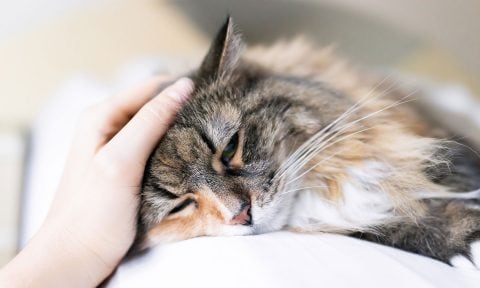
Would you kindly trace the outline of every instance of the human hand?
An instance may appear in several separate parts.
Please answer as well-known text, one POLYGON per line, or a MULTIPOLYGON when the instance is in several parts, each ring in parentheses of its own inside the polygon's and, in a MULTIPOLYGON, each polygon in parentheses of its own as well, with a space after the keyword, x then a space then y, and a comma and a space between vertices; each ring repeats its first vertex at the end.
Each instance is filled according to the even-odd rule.
POLYGON ((176 114, 193 90, 193 82, 186 78, 181 79, 161 92, 158 96, 152 99, 164 79, 154 78, 127 92, 107 100, 87 110, 81 117, 58 190, 46 220, 39 231, 20 254, 1 271, 0 283, 8 283, 15 287, 93 287, 97 285, 111 273, 131 246, 135 236, 137 211, 139 200, 138 196, 141 186, 144 169, 149 156, 173 120, 176 114))

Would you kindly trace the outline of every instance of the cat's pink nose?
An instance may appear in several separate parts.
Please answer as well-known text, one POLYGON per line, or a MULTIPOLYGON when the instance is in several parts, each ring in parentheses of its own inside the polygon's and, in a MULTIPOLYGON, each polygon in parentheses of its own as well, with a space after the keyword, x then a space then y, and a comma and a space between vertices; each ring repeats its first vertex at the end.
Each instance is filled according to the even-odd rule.
POLYGON ((252 224, 251 213, 250 205, 246 205, 239 213, 230 220, 229 224, 234 225, 250 225, 252 224))

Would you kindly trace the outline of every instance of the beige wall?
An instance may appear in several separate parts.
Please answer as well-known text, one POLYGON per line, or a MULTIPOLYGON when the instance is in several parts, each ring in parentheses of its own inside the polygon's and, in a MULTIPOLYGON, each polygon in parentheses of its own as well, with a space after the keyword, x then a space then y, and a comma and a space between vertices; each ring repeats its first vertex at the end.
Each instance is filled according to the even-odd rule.
POLYGON ((480 77, 480 1, 476 0, 464 0, 460 1, 442 0, 391 0, 387 1, 379 0, 309 0, 330 5, 338 6, 380 19, 410 33, 417 35, 445 49, 459 59, 465 67, 475 73, 476 77, 480 77))
MULTIPOLYGON (((38 13, 45 13, 46 17, 35 17, 30 21, 20 21, 31 14, 29 9, 10 12, 20 13, 17 20, 11 18, 11 24, 19 29, 0 30, 0 127, 27 126, 48 95, 52 93, 62 81, 77 73, 87 73, 102 80, 108 80, 120 66, 141 56, 176 55, 184 56, 205 49, 207 42, 179 12, 165 2, 156 0, 99 0, 93 5, 90 0, 83 5, 71 0, 72 6, 62 7, 61 11, 46 8, 38 13)), ((54 4, 59 0, 21 0, 20 2, 54 4)), ((9 11, 2 10, 0 17, 8 15, 9 11)), ((1 0, 0 9, 9 6, 1 0)), ((39 5, 32 5, 36 9, 40 9, 39 5)))
MULTIPOLYGON (((183 15, 165 1, 157 0, 22 0, 0 0, 0 127, 15 127, 27 125, 50 93, 65 79, 79 72, 89 73, 107 81, 120 66, 138 57, 157 55, 181 55, 197 53, 206 47, 207 41, 183 15)), ((380 19, 432 41, 434 47, 437 43, 447 53, 460 60, 455 64, 459 70, 472 71, 475 75, 462 78, 480 78, 480 1, 474 0, 453 1, 445 0, 396 0, 392 1, 370 0, 307 0, 338 6, 380 19)), ((436 58, 427 51, 416 55, 416 68, 425 68, 418 64, 419 57, 428 57, 430 64, 435 64, 436 58)), ((438 67, 428 68, 427 73, 438 71, 438 67)))

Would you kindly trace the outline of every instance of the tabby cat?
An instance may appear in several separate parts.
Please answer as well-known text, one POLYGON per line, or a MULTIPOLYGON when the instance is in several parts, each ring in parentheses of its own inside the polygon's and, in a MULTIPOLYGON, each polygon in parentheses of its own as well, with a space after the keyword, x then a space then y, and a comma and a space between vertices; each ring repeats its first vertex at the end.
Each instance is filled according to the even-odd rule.
POLYGON ((194 80, 196 87, 191 99, 179 113, 176 120, 151 156, 145 171, 139 213, 137 238, 131 251, 138 251, 160 243, 207 235, 242 235, 262 233, 284 229, 302 232, 334 232, 357 237, 406 250, 453 264, 459 259, 468 259, 480 266, 480 193, 480 163, 478 155, 464 145, 451 141, 454 134, 438 127, 418 110, 410 92, 400 89, 393 80, 358 70, 335 58, 330 48, 316 50, 303 39, 243 50, 242 38, 235 29, 232 19, 228 18, 218 33, 200 67, 189 75, 194 80))

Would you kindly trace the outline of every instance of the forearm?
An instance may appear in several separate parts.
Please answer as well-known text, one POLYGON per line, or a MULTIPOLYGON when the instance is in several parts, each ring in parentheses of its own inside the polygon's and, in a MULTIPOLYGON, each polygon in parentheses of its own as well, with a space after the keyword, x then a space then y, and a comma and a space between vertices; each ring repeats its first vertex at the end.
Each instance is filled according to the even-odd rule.
POLYGON ((43 228, 12 261, 0 271, 0 287, 95 287, 105 278, 111 273, 114 267, 110 267, 93 251, 73 237, 63 229, 59 232, 58 230, 47 228, 43 228))

